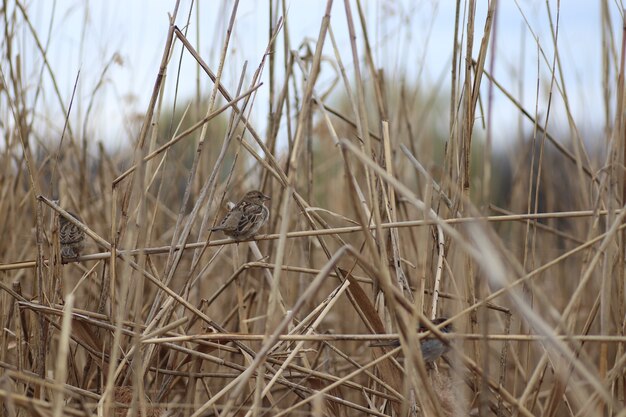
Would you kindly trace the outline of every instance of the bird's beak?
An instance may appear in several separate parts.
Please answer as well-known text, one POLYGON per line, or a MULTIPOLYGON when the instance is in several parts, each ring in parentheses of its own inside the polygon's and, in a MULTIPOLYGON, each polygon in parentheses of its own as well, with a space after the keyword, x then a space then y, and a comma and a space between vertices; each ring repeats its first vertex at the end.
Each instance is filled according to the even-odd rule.
POLYGON ((272 199, 270 198, 272 197, 270 197, 266 195, 262 196, 265 198, 263 199, 267 201, 272 199))

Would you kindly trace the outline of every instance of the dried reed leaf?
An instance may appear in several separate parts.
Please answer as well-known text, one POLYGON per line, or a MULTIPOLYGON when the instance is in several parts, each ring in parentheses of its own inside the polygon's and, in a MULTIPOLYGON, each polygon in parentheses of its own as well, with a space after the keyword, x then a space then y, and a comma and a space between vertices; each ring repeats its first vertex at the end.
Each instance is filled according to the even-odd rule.
MULTIPOLYGON (((384 325, 376 311, 374 306, 358 281, 347 271, 340 268, 340 270, 349 281, 350 285, 348 289, 369 323, 365 323, 368 328, 372 328, 376 332, 381 334, 385 333, 384 325)), ((378 366, 383 380, 398 392, 402 392, 402 388, 404 377, 402 373, 394 364, 391 358, 382 362, 378 366)), ((372 354, 377 358, 385 353, 383 349, 375 346, 372 350, 372 354)))

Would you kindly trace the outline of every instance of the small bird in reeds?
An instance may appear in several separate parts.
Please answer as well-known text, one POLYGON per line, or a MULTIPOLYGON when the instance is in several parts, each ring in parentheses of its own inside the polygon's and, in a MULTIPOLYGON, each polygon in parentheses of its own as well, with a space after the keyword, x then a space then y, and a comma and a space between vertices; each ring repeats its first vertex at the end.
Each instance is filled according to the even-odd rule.
MULTIPOLYGON (((85 234, 83 230, 63 216, 61 216, 59 220, 60 227, 59 238, 60 238, 61 254, 62 260, 71 259, 79 257, 84 245, 84 240, 85 234)), ((82 221, 75 213, 67 212, 72 216, 79 221, 82 221)))
MULTIPOLYGON (((420 345, 423 358, 425 363, 431 363, 435 361, 449 350, 450 346, 434 336, 431 336, 421 340, 420 345)), ((400 345, 400 340, 389 340, 387 341, 373 342, 369 345, 373 347, 387 346, 396 347, 400 345)), ((454 331, 452 324, 448 324, 439 330, 443 333, 450 333, 454 331)), ((432 324, 437 326, 449 319, 445 317, 433 319, 432 324)), ((428 330, 425 326, 420 326, 418 332, 422 333, 428 330)))
POLYGON ((246 193, 242 199, 227 213, 218 226, 211 228, 212 231, 221 231, 226 235, 237 241, 245 240, 250 238, 265 224, 269 217, 269 210, 264 204, 264 202, 272 199, 259 191, 254 190, 246 193))

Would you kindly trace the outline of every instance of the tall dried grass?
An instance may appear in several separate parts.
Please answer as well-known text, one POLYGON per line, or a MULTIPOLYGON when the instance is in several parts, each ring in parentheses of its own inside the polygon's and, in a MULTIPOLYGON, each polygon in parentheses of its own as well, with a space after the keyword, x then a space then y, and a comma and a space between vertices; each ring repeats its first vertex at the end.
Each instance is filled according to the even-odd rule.
MULTIPOLYGON (((571 142, 560 142, 545 118, 526 108, 492 75, 498 1, 490 1, 487 16, 475 16, 476 0, 457 1, 448 104, 442 104, 438 91, 417 94, 416 86, 390 84, 372 49, 372 29, 367 26, 362 1, 327 2, 318 35, 305 54, 289 36, 288 1, 270 1, 268 44, 261 62, 242 67, 239 85, 222 84, 239 2, 221 4, 228 24, 218 61, 205 62, 182 27, 189 11, 176 2, 149 100, 130 148, 115 154, 91 145, 88 129, 78 130, 71 111, 79 97, 65 98, 57 88, 39 92, 47 83, 22 78, 19 43, 35 42, 45 77, 59 77, 46 62, 47 47, 28 19, 31 11, 19 2, 4 2, 0 94, 4 142, 0 155, 0 254, 0 416, 216 415, 277 416, 419 415, 574 416, 625 415, 624 398, 624 167, 624 47, 616 48, 622 35, 610 27, 612 2, 602 0, 606 140, 597 149, 587 150, 573 116, 569 118, 571 142), (272 196, 270 222, 256 239, 238 244, 208 232, 227 206, 252 187, 272 196), (493 93, 506 96, 536 128, 530 141, 518 143, 510 159, 493 161, 492 146, 493 93), (187 107, 164 102, 166 77, 176 77, 180 46, 215 87, 187 107), (77 213, 88 238, 86 253, 74 262, 60 263, 57 218, 68 210, 77 213), (67 117, 62 131, 40 132, 32 129, 38 94, 56 98, 67 117), (432 334, 451 344, 451 352, 434 368, 423 363, 418 340, 432 334), (251 119, 259 87, 270 90, 268 129, 260 133, 251 119), (331 97, 316 84, 324 61, 332 62, 339 75, 331 97), (447 315, 457 331, 446 337, 427 320, 447 315), (332 27, 346 24, 352 38, 348 49, 338 46, 332 27), (370 340, 400 338, 400 348, 368 347, 370 340), (449 112, 449 127, 442 131, 432 119, 449 112), (483 142, 476 121, 483 112, 487 122, 483 142), (430 329, 429 334, 414 332, 420 323, 430 329)), ((558 49, 543 62, 551 71, 550 90, 568 105, 558 49)), ((567 3, 547 2, 554 45, 558 45, 559 12, 567 3)))

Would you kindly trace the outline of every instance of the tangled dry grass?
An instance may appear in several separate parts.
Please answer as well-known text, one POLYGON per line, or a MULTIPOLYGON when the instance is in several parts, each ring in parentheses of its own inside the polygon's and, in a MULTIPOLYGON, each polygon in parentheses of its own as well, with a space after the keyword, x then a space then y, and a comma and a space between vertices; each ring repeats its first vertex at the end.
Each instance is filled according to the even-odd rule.
MULTIPOLYGON (((327 9, 309 53, 293 52, 285 1, 270 1, 270 27, 266 52, 252 76, 245 66, 238 86, 221 83, 239 2, 225 2, 229 22, 218 62, 205 62, 182 27, 187 11, 175 1, 159 68, 141 124, 126 151, 113 153, 90 142, 89 133, 76 128, 70 99, 53 90, 67 117, 59 136, 33 131, 34 87, 20 76, 20 56, 13 51, 24 39, 39 39, 21 2, 6 2, 2 11, 5 26, 0 93, 4 142, 0 156, 0 261, 0 416, 208 416, 358 416, 467 416, 573 416, 624 415, 624 196, 624 48, 612 55, 621 33, 605 37, 606 67, 618 70, 605 80, 608 114, 616 115, 605 128, 604 148, 589 152, 571 119, 572 140, 564 145, 540 116, 521 106, 487 70, 496 0, 481 23, 472 12, 476 1, 458 2, 457 37, 452 54, 449 126, 441 159, 436 159, 438 139, 428 125, 437 100, 412 101, 413 92, 388 85, 370 46, 371 36, 360 1, 319 3, 327 9), (533 138, 512 152, 509 177, 492 161, 488 126, 486 143, 475 139, 483 84, 506 95, 535 126, 533 138), (236 201, 250 188, 271 195, 271 218, 260 235, 239 244, 209 230, 223 216, 227 201, 236 201), (177 53, 192 57, 214 87, 177 119, 164 101, 165 77, 177 77, 177 53), (64 263, 60 256, 58 223, 70 210, 87 236, 82 256, 64 263), (341 75, 335 88, 346 105, 334 107, 316 85, 323 59, 332 61, 341 75), (450 352, 433 367, 425 364, 417 347, 422 337, 438 337, 450 344, 450 352), (270 88, 267 131, 260 133, 252 119, 258 88, 270 88), (338 47, 332 31, 341 10, 353 39, 344 50, 338 47), (456 333, 444 336, 428 319, 447 316, 456 333), (399 348, 370 347, 370 341, 400 338, 399 348), (479 50, 472 50, 475 25, 484 26, 479 50), (429 327, 430 333, 416 333, 419 324, 429 327), (484 185, 499 181, 500 192, 484 185)), ((558 60, 548 59, 552 88, 563 91, 558 60)), ((46 56, 45 44, 38 41, 40 56, 46 56)), ((59 76, 44 64, 47 77, 59 76)), ((488 106, 487 119, 498 114, 488 106)))

